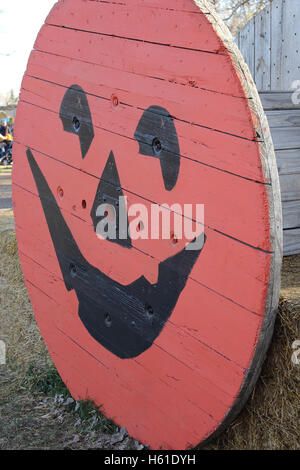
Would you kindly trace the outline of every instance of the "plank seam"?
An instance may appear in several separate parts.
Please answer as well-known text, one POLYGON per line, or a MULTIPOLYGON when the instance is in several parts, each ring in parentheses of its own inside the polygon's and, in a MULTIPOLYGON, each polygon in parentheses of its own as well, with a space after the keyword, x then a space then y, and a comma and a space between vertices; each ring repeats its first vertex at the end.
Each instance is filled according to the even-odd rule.
POLYGON ((209 54, 226 56, 226 53, 219 51, 209 51, 195 48, 191 48, 182 46, 174 45, 169 43, 165 43, 157 42, 146 40, 136 38, 132 38, 124 36, 114 35, 101 32, 91 31, 83 29, 74 28, 62 25, 58 25, 53 23, 50 23, 46 21, 45 25, 46 24, 53 27, 69 30, 92 34, 96 35, 100 35, 108 37, 116 38, 150 44, 163 46, 166 47, 170 47, 181 50, 185 50, 197 52, 201 52, 209 54))
MULTIPOLYGON (((250 309, 229 297, 216 290, 197 280, 192 276, 189 277, 192 281, 205 288, 217 295, 229 301, 235 305, 254 315, 258 317, 262 316, 258 313, 250 309)), ((38 198, 38 196, 34 193, 28 189, 23 187, 15 182, 15 186, 24 191, 32 195, 33 197, 38 198)), ((133 246, 132 248, 140 253, 153 259, 156 261, 160 261, 158 259, 151 255, 133 246)), ((64 212, 65 212, 71 216, 73 216, 78 219, 85 223, 89 226, 89 225, 85 220, 75 216, 74 214, 63 208, 64 212)), ((24 229, 18 224, 16 224, 16 227, 20 228, 22 230, 24 229)))
MULTIPOLYGON (((224 169, 215 166, 211 164, 200 161, 182 154, 176 154, 181 158, 209 168, 215 169, 217 171, 257 184, 265 186, 270 186, 272 183, 260 181, 256 179, 245 176, 240 175, 229 170, 224 169)), ((137 141, 142 143, 146 145, 150 145, 148 143, 137 138, 131 137, 105 128, 95 124, 95 128, 102 130, 111 134, 119 136, 132 141, 137 141)), ((52 114, 59 115, 56 111, 36 104, 21 98, 20 101, 27 104, 52 113, 52 114)), ((124 106, 138 110, 143 112, 146 111, 142 108, 132 106, 125 103, 119 103, 124 106)), ((209 130, 213 132, 219 132, 217 130, 198 125, 193 123, 193 125, 202 128, 209 130)), ((108 101, 110 99, 87 93, 86 94, 87 96, 91 96, 108 101)), ((185 121, 174 118, 175 122, 183 122, 187 124, 192 124, 185 121)), ((33 92, 23 87, 21 88, 26 92, 34 94, 33 92)), ((222 134, 231 136, 239 138, 240 137, 221 132, 222 134)), ((160 114, 153 111, 148 110, 149 113, 156 114, 160 114)), ((56 84, 55 85, 65 88, 62 85, 56 84)), ((29 77, 36 79, 33 75, 29 77)), ((46 81, 44 82, 51 83, 55 83, 46 81)), ((166 152, 170 153, 167 149, 166 152)), ((68 117, 66 114, 64 117, 68 117)), ((247 140, 250 142, 250 140, 246 139, 247 140)))
MULTIPOLYGON (((189 121, 182 119, 170 114, 174 121, 182 122, 187 124, 191 124, 194 126, 204 129, 210 130, 221 134, 226 135, 240 139, 250 142, 263 143, 262 139, 254 138, 252 139, 235 134, 217 129, 207 126, 193 122, 193 124, 189 121)), ((28 74, 27 73, 27 77, 39 80, 42 82, 49 83, 67 89, 65 86, 53 81, 42 79, 34 75, 28 74)), ((109 99, 105 97, 93 93, 85 92, 86 96, 91 96, 109 101, 109 99)), ((143 111, 145 111, 145 109, 138 106, 134 106, 128 103, 120 102, 120 104, 136 109, 143 111)), ((151 111, 155 114, 160 114, 159 112, 151 111)), ((36 105, 34 105, 42 109, 46 109, 36 105)), ((23 89, 27 92, 29 90, 23 89)), ((33 103, 28 103, 31 104, 33 103)))
MULTIPOLYGON (((230 363, 235 364, 240 370, 245 373, 246 369, 225 356, 221 353, 213 349, 198 339, 191 335, 190 336, 204 346, 204 347, 218 355, 230 363)), ((185 367, 191 370, 196 371, 191 366, 179 359, 171 353, 163 348, 159 344, 154 343, 153 347, 156 347, 180 363, 185 367)), ((82 349, 83 349, 97 361, 109 370, 110 369, 89 351, 82 346, 78 344, 75 340, 70 337, 64 331, 60 330, 62 332, 78 345, 82 349)), ((206 377, 203 377, 206 381, 212 384, 220 390, 225 394, 231 398, 229 394, 224 390, 217 385, 212 383, 210 379, 206 377)), ((26 282, 30 284, 36 289, 44 293, 39 287, 30 280, 26 278, 26 282)), ((20 250, 21 254, 30 260, 35 263, 35 261, 33 260, 20 250)), ((134 358, 133 361, 137 363, 143 367, 138 360, 139 359, 134 358)), ((55 301, 56 300, 48 295, 46 296, 55 301)), ((201 410, 204 411, 209 415, 206 410, 201 410)), ((177 325, 176 328, 181 329, 177 325)), ((166 324, 166 327, 169 322, 169 320, 166 324)), ((50 273, 47 269, 46 272, 50 273)), ((55 324, 58 329, 60 328, 55 324)), ((176 326, 173 324, 172 322, 172 326, 176 326)))
MULTIPOLYGON (((273 252, 250 244, 219 230, 211 226, 203 224, 203 226, 230 239, 242 244, 248 247, 261 252, 265 254, 272 254, 273 252)), ((57 162, 70 167, 75 170, 80 171, 98 180, 100 179, 94 175, 89 173, 83 169, 79 169, 69 164, 55 158, 39 150, 32 147, 31 149, 36 152, 45 156, 57 162)), ((156 202, 141 196, 138 194, 128 190, 122 187, 125 191, 142 199, 153 204, 158 204, 156 202)), ((25 145, 21 142, 15 140, 16 143, 22 146, 25 145)), ((113 183, 103 180, 103 181, 107 182, 113 186, 113 183)), ((195 220, 191 219, 194 222, 201 224, 195 220)))

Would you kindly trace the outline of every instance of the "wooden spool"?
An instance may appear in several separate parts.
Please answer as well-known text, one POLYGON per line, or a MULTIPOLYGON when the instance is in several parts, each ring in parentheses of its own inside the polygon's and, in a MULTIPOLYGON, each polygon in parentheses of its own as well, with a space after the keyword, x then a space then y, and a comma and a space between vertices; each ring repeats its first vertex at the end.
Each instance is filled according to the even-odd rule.
POLYGON ((36 41, 23 82, 17 115, 13 187, 17 234, 21 263, 36 318, 53 360, 74 398, 93 400, 108 417, 127 429, 130 435, 154 449, 187 449, 204 442, 228 425, 244 405, 258 376, 272 334, 279 293, 281 258, 281 211, 277 169, 268 127, 255 87, 241 56, 226 29, 205 1, 177 0, 125 0, 120 4, 108 1, 62 0, 54 6, 36 41), (97 203, 107 196, 114 201, 118 192, 128 197, 128 204, 201 203, 205 205, 205 243, 201 250, 187 253, 185 241, 163 240, 99 240, 95 233, 97 203))

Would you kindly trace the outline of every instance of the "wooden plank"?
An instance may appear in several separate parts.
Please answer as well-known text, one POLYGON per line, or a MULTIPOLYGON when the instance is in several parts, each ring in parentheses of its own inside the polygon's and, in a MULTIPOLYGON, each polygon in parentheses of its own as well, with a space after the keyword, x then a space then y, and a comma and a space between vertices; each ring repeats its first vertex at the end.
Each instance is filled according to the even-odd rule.
POLYGON ((272 26, 272 39, 271 62, 271 84, 272 90, 281 91, 285 90, 282 85, 282 77, 285 72, 282 61, 283 57, 283 47, 284 13, 284 7, 283 2, 277 2, 272 6, 271 4, 272 26))
POLYGON ((293 88, 293 82, 299 80, 300 60, 300 49, 297 45, 297 41, 299 20, 299 6, 297 0, 273 0, 270 5, 268 4, 263 11, 253 18, 250 21, 239 35, 239 46, 252 72, 259 91, 263 91, 284 92, 293 88), (249 35, 254 39, 249 41, 249 35))
MULTIPOLYGON (((92 0, 83 0, 77 1, 77 8, 73 10, 70 16, 70 11, 73 7, 73 0, 64 0, 56 4, 46 20, 47 24, 107 35, 139 40, 178 47, 207 51, 216 53, 222 52, 221 42, 213 32, 212 26, 204 14, 195 6, 193 11, 180 11, 180 17, 177 10, 169 9, 163 9, 141 3, 137 3, 128 5, 119 3, 117 9, 114 2, 96 2, 92 0), (145 25, 145 15, 147 15, 147 22, 145 25)), ((171 0, 168 5, 172 6, 171 0)))
POLYGON ((88 161, 93 162, 85 165, 80 155, 78 138, 63 132, 59 115, 26 103, 21 103, 19 107, 20 112, 29 113, 32 117, 16 129, 15 135, 16 141, 53 158, 88 172, 99 178, 103 171, 109 155, 112 150, 116 156, 118 168, 121 175, 121 187, 128 193, 139 195, 146 200, 156 203, 162 201, 167 204, 172 204, 175 200, 180 204, 191 204, 200 203, 205 205, 213 198, 214 202, 205 216, 206 225, 255 247, 265 250, 269 249, 268 234, 259 222, 264 219, 266 186, 252 181, 237 177, 228 173, 220 171, 187 159, 181 159, 181 182, 188 184, 190 188, 188 196, 183 200, 180 185, 171 192, 166 193, 164 186, 160 184, 162 180, 160 167, 155 160, 143 159, 139 155, 136 141, 116 134, 111 134, 95 128, 96 138, 101 144, 101 161, 93 151, 88 155, 88 161), (150 167, 152 172, 152 178, 146 181, 136 178, 136 174, 148 174, 150 167), (52 129, 56 139, 49 135, 48 128, 39 124, 46 121, 52 129), (203 181, 201 185, 195 185, 191 183, 197 174, 203 181), (126 169, 130 163, 129 154, 135 170, 129 173, 126 169), (236 194, 230 189, 234 187, 240 192, 241 197, 237 199, 236 194), (221 217, 219 211, 220 204, 224 205, 221 217), (250 200, 246 195, 253 191, 254 193, 250 200), (61 134, 60 145, 57 145, 57 137, 61 134), (210 182, 211 176, 215 182, 213 187, 210 182), (124 156, 124 148, 128 149, 124 156), (231 213, 234 205, 235 211, 231 213))
POLYGON ((292 97, 294 92, 263 92, 259 94, 265 111, 276 110, 289 110, 289 109, 293 110, 300 109, 300 104, 295 104, 292 97))
POLYGON ((160 106, 168 110, 174 118, 187 122, 191 122, 205 127, 252 140, 257 136, 254 135, 247 101, 243 98, 238 98, 188 86, 184 87, 184 95, 182 91, 182 86, 176 83, 170 83, 165 81, 121 71, 116 72, 112 69, 89 63, 67 58, 34 51, 31 56, 27 71, 28 75, 68 87, 77 83, 79 74, 81 86, 86 92, 110 100, 113 94, 117 95, 120 103, 135 107, 142 110, 153 105, 160 106))
MULTIPOLYGON (((148 0, 144 2, 140 2, 137 0, 123 0, 118 3, 128 6, 134 7, 139 6, 147 7, 165 10, 172 10, 178 12, 191 12, 197 15, 204 13, 209 16, 211 13, 210 9, 203 3, 201 5, 197 5, 197 1, 175 0, 164 0, 164 3, 160 0, 148 0)), ((96 0, 105 3, 116 3, 115 0, 96 0)))
MULTIPOLYGON (((217 325, 221 324, 223 315, 222 308, 223 304, 229 324, 239 329, 243 335, 247 336, 247 331, 255 332, 260 325, 261 317, 252 313, 228 299, 224 300, 224 297, 203 286, 197 287, 199 295, 187 297, 184 303, 187 309, 192 308, 191 299, 196 300, 200 310, 206 305, 209 309, 210 314, 202 317, 200 321, 202 328, 198 329, 192 318, 189 327, 184 320, 177 316, 168 321, 168 326, 184 336, 188 335, 194 340, 201 342, 206 350, 217 351, 228 360, 237 362, 242 370, 250 359, 252 345, 249 336, 245 341, 242 349, 240 337, 230 342, 230 331, 223 332, 217 325), (204 300, 209 296, 209 304, 204 300), (239 359, 235 361, 237 354, 239 359)), ((34 250, 34 244, 41 244, 42 227, 40 226, 30 240, 30 234, 25 233, 22 222, 17 229, 22 238, 20 249, 23 255, 36 264, 41 260, 45 261, 47 269, 42 265, 40 270, 35 266, 35 272, 38 270, 42 277, 36 276, 28 279, 42 290, 43 276, 53 282, 47 281, 47 293, 51 298, 56 299, 55 292, 64 292, 63 280, 61 274, 57 268, 57 261, 50 242, 47 246, 47 253, 45 249, 34 250)), ((19 195, 25 198, 27 204, 33 210, 37 210, 38 204, 35 196, 19 187, 15 189, 19 195)), ((190 291, 195 290, 196 280, 191 280, 190 291)), ((141 255, 140 260, 145 263, 146 255, 141 255)), ((86 232, 88 228, 84 226, 85 222, 79 223, 86 232)), ((133 264, 138 258, 138 253, 132 259, 133 264)), ((104 257, 108 255, 104 252, 104 257)))
POLYGON ((250 72, 255 80, 255 21, 250 21, 239 34, 239 47, 244 59, 250 70, 250 72))
MULTIPOLYGON (((297 201, 284 201, 283 204, 283 225, 284 229, 300 228, 300 200, 295 200, 297 201)), ((299 177, 300 179, 300 174, 299 177)), ((300 240, 299 243, 300 245, 300 240)))
MULTIPOLYGON (((298 35, 299 13, 298 3, 293 0, 274 0, 271 5, 266 7, 263 11, 249 22, 241 33, 239 33, 237 42, 253 74, 260 93, 260 97, 268 119, 276 152, 277 163, 280 176, 283 207, 284 228, 299 227, 300 210, 299 203, 293 200, 300 196, 299 176, 300 170, 300 106, 295 100, 292 92, 283 91, 292 89, 292 83, 299 78, 300 60, 299 50, 294 39, 298 35), (254 44, 249 39, 250 31, 255 38, 254 44)), ((295 242, 295 235, 289 231, 284 233, 284 254, 300 253, 300 245, 295 242)))
POLYGON ((282 91, 291 89, 293 81, 298 80, 299 78, 300 56, 296 41, 299 30, 299 3, 293 0, 278 1, 271 3, 272 15, 272 47, 271 51, 272 63, 272 90, 282 91))
POLYGON ((281 175, 285 175, 300 174, 300 149, 294 149, 292 150, 278 150, 276 153, 277 163, 279 172, 281 175))
POLYGON ((267 91, 271 89, 271 56, 270 52, 271 48, 271 11, 268 5, 262 12, 253 18, 252 22, 255 22, 255 42, 254 46, 255 52, 255 82, 259 91, 267 91))
POLYGON ((269 124, 271 128, 296 127, 300 127, 300 110, 294 109, 289 110, 277 110, 267 111, 266 114, 269 124))
POLYGON ((284 230, 284 235, 283 233, 284 239, 284 255, 287 256, 298 254, 299 254, 300 250, 300 228, 289 230, 284 230))
MULTIPOLYGON (((264 183, 269 181, 265 180, 259 160, 258 149, 256 143, 218 132, 185 122, 174 119, 176 130, 180 139, 180 152, 181 156, 236 175, 264 183), (243 159, 238 158, 236 151, 237 144, 243 155, 243 159), (218 151, 221 146, 222 152, 218 151)), ((135 133, 138 122, 141 116, 141 110, 134 107, 120 104, 117 110, 111 105, 111 100, 88 95, 90 107, 96 110, 93 114, 94 126, 106 131, 132 139, 135 133), (118 119, 115 119, 117 111, 118 119)), ((22 88, 20 97, 22 101, 30 103, 58 114, 62 99, 68 89, 51 83, 25 76, 23 80, 22 88)), ((167 135, 164 144, 167 148, 172 148, 172 135, 167 141, 167 135)), ((70 114, 76 110, 70 109, 70 114)))
POLYGON ((241 32, 240 32, 234 37, 234 41, 238 48, 240 49, 241 47, 241 32))
MULTIPOLYGON (((173 342, 173 349, 179 337, 186 345, 185 351, 187 355, 182 362, 186 366, 191 367, 195 367, 194 372, 201 377, 204 382, 210 379, 216 384, 219 391, 219 401, 225 403, 228 399, 236 390, 237 383, 244 371, 242 367, 211 348, 211 347, 192 335, 184 328, 183 324, 177 322, 175 317, 174 322, 168 322, 168 329, 170 330, 167 336, 167 340, 173 342), (225 366, 229 371, 233 382, 232 384, 224 372, 221 376, 217 376, 213 370, 209 371, 209 367, 201 367, 201 361, 198 365, 189 363, 189 346, 190 349, 197 348, 202 351, 202 360, 205 361, 204 356, 210 357, 211 367, 213 368, 219 365, 225 366)), ((40 265, 36 260, 31 258, 29 254, 21 251, 22 258, 27 258, 23 261, 29 268, 25 270, 32 276, 25 278, 40 290, 43 291, 43 283, 46 284, 49 295, 49 299, 56 303, 58 315, 55 316, 59 327, 70 334, 74 330, 71 336, 76 342, 81 336, 79 331, 74 328, 74 323, 70 321, 59 320, 59 316, 68 309, 68 301, 57 304, 55 292, 64 292, 64 281, 54 273, 49 271, 40 265)), ((249 327, 255 332, 259 326, 260 321, 257 317, 249 315, 250 319, 249 323, 249 327)), ((216 325, 215 321, 212 317, 210 325, 206 325, 207 335, 213 334, 213 328, 216 332, 216 325)), ((107 366, 112 365, 117 362, 107 354, 105 358, 107 366)), ((247 341, 243 358, 248 356, 252 345, 247 341)), ((235 342, 235 346, 240 353, 242 349, 241 343, 235 342)), ((144 363, 138 358, 133 358, 132 363, 144 363)), ((154 347, 158 346, 163 349, 163 346, 159 340, 154 347)), ((247 335, 246 327, 242 327, 243 334, 247 335)), ((209 408, 208 412, 214 414, 213 408, 209 408)), ((90 352, 97 351, 97 348, 91 348, 90 352)), ((202 381, 195 381, 196 389, 198 384, 202 381)), ((101 357, 98 350, 97 356, 101 357)), ((223 337, 223 345, 226 342, 223 337)), ((228 344, 224 347, 228 350, 228 344)))
POLYGON ((293 149, 300 148, 300 127, 279 127, 277 128, 271 128, 272 137, 275 149, 276 150, 280 150, 293 149))
POLYGON ((300 174, 293 174, 291 175, 281 175, 280 178, 280 182, 282 201, 290 201, 299 200, 300 198, 300 174))
MULTIPOLYGON (((127 420, 129 428, 136 428, 137 437, 146 434, 146 442, 152 442, 151 434, 155 432, 154 448, 159 448, 161 441, 159 437, 159 415, 166 419, 175 404, 174 396, 168 397, 171 388, 179 386, 185 383, 189 374, 187 366, 179 365, 178 373, 171 376, 170 371, 174 373, 177 366, 175 359, 154 349, 156 359, 154 368, 150 366, 146 357, 140 364, 135 361, 128 363, 128 367, 122 369, 118 364, 112 362, 109 370, 99 360, 104 361, 94 347, 94 354, 89 359, 89 353, 84 347, 80 353, 80 348, 77 343, 72 342, 69 334, 56 327, 52 320, 47 323, 45 319, 47 310, 44 305, 48 303, 42 292, 30 284, 29 286, 34 305, 44 304, 39 312, 38 317, 43 333, 49 340, 50 352, 58 366, 60 372, 65 381, 72 384, 70 387, 73 395, 79 399, 89 398, 97 401, 96 389, 101 390, 106 404, 103 411, 110 416, 116 411, 122 422, 127 420), (86 361, 90 361, 89 372, 84 380, 84 387, 78 388, 74 386, 78 377, 83 382, 82 373, 86 361), (161 401, 155 406, 155 410, 147 419, 145 425, 142 425, 144 414, 148 415, 147 410, 153 407, 159 390, 161 390, 161 401), (137 385, 134 384, 134 378, 137 374, 141 374, 141 379, 137 385), (146 406, 142 407, 141 397, 145 397, 146 406), (178 376, 178 384, 171 385, 172 376, 174 383, 178 376), (129 413, 129 409, 135 409, 134 415, 129 413), (161 384, 156 379, 162 377, 161 384), (116 400, 110 399, 116 394, 116 400), (124 384, 120 390, 120 382, 124 384), (117 373, 120 378, 115 378, 117 373)), ((210 421, 206 413, 199 409, 196 413, 198 425, 190 427, 188 433, 190 439, 195 439, 199 429, 203 430, 210 421)), ((177 429, 176 433, 170 429, 170 435, 173 443, 172 448, 180 448, 184 445, 177 429)), ((198 388, 198 395, 207 396, 209 404, 209 385, 203 379, 202 386, 202 393, 198 388)), ((194 384, 188 394, 193 398, 191 403, 195 403, 195 396, 193 392, 195 386, 194 384)), ((81 336, 80 341, 86 348, 86 338, 81 336)), ((49 300, 50 306, 55 309, 55 303, 49 300)), ((166 447, 168 441, 166 437, 162 445, 166 447)), ((170 427, 175 427, 170 419, 170 427)), ((213 394, 211 399, 218 400, 213 394)), ((72 324, 72 332, 76 330, 72 324)), ((184 414, 184 408, 179 411, 184 414)), ((193 421, 191 416, 189 422, 193 421)))
MULTIPOLYGON (((259 294, 264 277, 259 274, 268 259, 269 255, 223 235, 207 227, 207 250, 202 255, 202 261, 203 265, 196 266, 193 272, 193 278, 204 286, 260 315, 263 307, 263 293, 259 294), (237 264, 237 279, 241 280, 238 291, 235 287, 235 283, 229 282, 224 283, 224 277, 228 279, 231 271, 231 264, 237 264), (214 265, 210 265, 210 248, 214 251, 216 258, 214 265), (252 296, 253 282, 256 286, 257 296, 252 296), (227 253, 230 252, 231 263, 228 263, 227 253)), ((94 251, 94 263, 99 263, 105 270, 110 268, 111 247, 106 243, 101 243, 103 248, 99 249, 99 241, 95 236, 90 216, 90 212, 99 180, 99 174, 92 178, 90 174, 77 171, 69 165, 64 169, 62 162, 50 158, 35 151, 35 155, 41 164, 42 169, 47 169, 50 187, 56 192, 57 176, 67 170, 68 176, 63 184, 65 196, 60 202, 60 206, 72 228, 76 229, 77 217, 81 221, 85 221, 89 228, 86 232, 83 228, 76 233, 81 246, 89 245, 94 251), (72 194, 72 188, 79 186, 78 180, 82 177, 84 183, 80 185, 81 190, 76 197, 76 204, 68 194, 72 194), (81 200, 86 200, 86 208, 82 207, 81 200)), ((157 264, 174 251, 174 247, 170 245, 169 240, 147 241, 136 241, 137 250, 133 248, 134 255, 131 255, 130 269, 128 269, 128 252, 117 248, 119 262, 114 274, 119 281, 123 283, 136 279, 142 273, 154 282, 157 277, 157 264)), ((15 143, 16 158, 20 164, 14 169, 14 184, 26 189, 32 194, 38 193, 30 175, 30 170, 26 164, 26 147, 15 143)), ((150 202, 134 194, 127 194, 129 200, 148 206, 150 202)), ((18 220, 19 225, 26 230, 26 214, 20 214, 18 220)), ((71 153, 75 155, 75 146, 71 153)), ((58 183, 62 186, 62 180, 58 183)), ((39 221, 37 230, 41 223, 39 221)))
POLYGON ((284 2, 283 31, 283 40, 282 61, 284 73, 281 82, 281 89, 289 90, 293 87, 293 83, 299 80, 300 64, 299 30, 299 3, 294 0, 287 0, 284 2))
POLYGON ((146 43, 135 40, 97 34, 93 35, 87 32, 51 26, 44 25, 35 44, 35 50, 88 62, 112 69, 128 72, 139 75, 162 79, 171 82, 195 88, 202 88, 240 97, 244 95, 241 86, 233 77, 232 65, 227 56, 199 51, 187 50, 180 57, 176 48, 168 48, 160 44, 146 43), (80 48, 76 47, 79 40, 80 48))

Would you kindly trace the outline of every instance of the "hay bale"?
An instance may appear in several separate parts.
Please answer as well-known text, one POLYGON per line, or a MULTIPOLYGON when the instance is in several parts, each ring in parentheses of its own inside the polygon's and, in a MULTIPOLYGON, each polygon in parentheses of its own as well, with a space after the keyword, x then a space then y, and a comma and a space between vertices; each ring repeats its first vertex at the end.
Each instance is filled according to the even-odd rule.
POLYGON ((231 426, 210 448, 219 449, 300 449, 300 430, 299 426, 300 406, 300 366, 293 365, 291 360, 293 343, 296 339, 300 339, 300 255, 284 259, 282 275, 282 287, 280 304, 272 343, 259 380, 244 410, 231 426))

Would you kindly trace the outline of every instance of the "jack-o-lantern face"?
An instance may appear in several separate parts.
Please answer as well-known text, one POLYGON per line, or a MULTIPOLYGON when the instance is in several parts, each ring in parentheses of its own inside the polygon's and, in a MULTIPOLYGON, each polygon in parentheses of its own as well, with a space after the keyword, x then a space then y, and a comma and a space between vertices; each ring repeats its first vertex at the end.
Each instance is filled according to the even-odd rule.
MULTIPOLYGON (((135 358, 149 348, 161 332, 165 324, 169 319, 185 286, 189 276, 202 250, 204 242, 204 234, 200 233, 200 246, 191 251, 189 246, 159 264, 157 282, 151 284, 144 276, 127 285, 122 285, 104 272, 92 266, 82 254, 61 212, 54 196, 30 149, 26 153, 37 188, 67 291, 75 290, 78 300, 78 314, 90 334, 101 344, 120 358, 135 358)), ((164 186, 169 192, 176 185, 180 168, 180 153, 177 135, 173 120, 166 110, 153 106, 143 113, 134 135, 138 142, 141 155, 157 158, 160 163, 164 186)), ((79 86, 74 85, 66 92, 60 110, 60 116, 64 130, 75 135, 79 140, 83 160, 92 146, 95 134, 87 97, 79 86)), ((120 198, 124 195, 113 151, 111 151, 99 183, 91 212, 94 227, 96 231, 98 221, 97 210, 100 205, 109 202, 116 211, 116 235, 113 239, 107 238, 106 242, 115 242, 129 249, 133 248, 129 233, 122 239, 119 232, 121 216, 127 218, 127 214, 119 214, 120 198)))
POLYGON ((213 28, 206 14, 206 4, 201 12, 191 0, 127 0, 123 4, 77 0, 62 0, 54 7, 39 35, 24 78, 16 123, 13 186, 17 235, 23 272, 37 321, 59 372, 76 399, 92 399, 102 410, 135 437, 153 448, 187 448, 205 440, 241 407, 251 389, 270 338, 278 292, 276 280, 280 266, 274 221, 280 222, 278 202, 271 194, 276 191, 277 179, 268 131, 260 122, 261 108, 250 80, 245 80, 246 71, 239 76, 234 63, 243 68, 242 60, 217 21, 213 28), (176 216, 178 206, 204 204, 204 220, 196 213, 180 218, 193 220, 197 229, 194 241, 171 230, 168 237, 134 237, 131 231, 124 237, 121 220, 131 223, 130 207, 136 203, 149 210, 154 203, 176 216), (115 237, 99 238, 98 228, 108 214, 98 211, 103 203, 115 209, 115 237), (120 197, 127 201, 120 209, 120 197))

